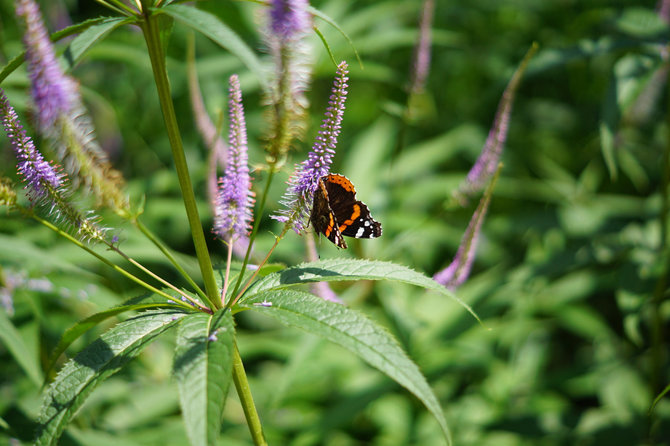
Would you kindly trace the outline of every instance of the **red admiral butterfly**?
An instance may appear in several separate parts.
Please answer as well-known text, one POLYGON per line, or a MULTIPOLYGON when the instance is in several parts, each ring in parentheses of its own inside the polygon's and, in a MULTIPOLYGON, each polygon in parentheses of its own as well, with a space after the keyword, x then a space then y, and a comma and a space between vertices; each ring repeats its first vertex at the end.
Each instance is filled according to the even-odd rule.
POLYGON ((323 234, 333 243, 340 248, 347 249, 343 236, 359 238, 372 238, 379 237, 382 233, 381 224, 373 219, 367 206, 360 201, 356 200, 354 185, 344 175, 331 174, 321 178, 314 197, 310 220, 316 231, 323 234))

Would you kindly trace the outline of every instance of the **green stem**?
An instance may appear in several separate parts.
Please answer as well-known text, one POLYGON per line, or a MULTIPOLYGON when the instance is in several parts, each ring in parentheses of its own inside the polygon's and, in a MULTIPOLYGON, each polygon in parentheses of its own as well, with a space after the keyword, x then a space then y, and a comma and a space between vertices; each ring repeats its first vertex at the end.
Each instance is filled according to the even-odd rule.
POLYGON ((198 211, 180 134, 172 100, 165 61, 160 39, 157 17, 153 15, 149 11, 145 11, 145 20, 141 25, 147 46, 164 120, 170 143, 184 203, 199 264, 204 283, 207 300, 213 309, 221 309, 221 303, 218 297, 217 287, 214 273, 198 211))
POLYGON ((123 15, 133 15, 137 12, 133 10, 126 5, 122 3, 117 0, 95 0, 99 3, 123 15))
POLYGON ((208 300, 204 292, 178 262, 169 250, 167 246, 159 239, 138 219, 134 219, 133 222, 138 229, 161 251, 183 277, 193 288, 196 292, 204 301, 208 300))
POLYGON ((193 308, 192 306, 175 299, 174 297, 154 287, 135 276, 96 252, 77 239, 66 232, 60 229, 51 223, 33 214, 32 213, 31 217, 48 228, 55 232, 86 251, 113 269, 146 289, 167 299, 174 302, 178 305, 191 309, 193 308))
POLYGON ((280 235, 276 237, 274 244, 268 252, 266 256, 258 266, 252 275, 247 281, 240 291, 236 296, 233 292, 231 295, 236 297, 230 301, 228 305, 225 306, 228 308, 232 308, 252 283, 259 273, 261 269, 265 264, 280 241, 289 229, 289 225, 286 224, 283 231, 280 235))
POLYGON ((274 165, 269 165, 269 174, 267 180, 256 215, 257 214, 251 234, 249 238, 249 242, 243 263, 234 289, 230 296, 235 296, 240 288, 242 281, 249 259, 254 240, 259 227, 262 214, 265 206, 269 190, 274 174, 274 165))
POLYGON ((267 441, 265 440, 262 427, 258 413, 255 406, 244 368, 236 343, 233 352, 233 378, 236 389, 241 402, 250 432, 252 438, 256 446, 267 445, 267 441))
POLYGON ((224 280, 223 289, 221 293, 221 301, 225 309, 225 299, 229 284, 230 271, 230 267, 232 262, 232 257, 233 245, 234 241, 232 236, 230 236, 227 243, 228 252, 227 257, 226 268, 224 280))
POLYGON ((187 294, 156 274, 151 271, 138 262, 131 258, 118 248, 110 244, 108 244, 109 249, 113 250, 127 261, 135 266, 146 274, 153 278, 174 291, 181 296, 186 299, 190 302, 196 307, 200 308, 204 310, 210 310, 192 298, 187 294))

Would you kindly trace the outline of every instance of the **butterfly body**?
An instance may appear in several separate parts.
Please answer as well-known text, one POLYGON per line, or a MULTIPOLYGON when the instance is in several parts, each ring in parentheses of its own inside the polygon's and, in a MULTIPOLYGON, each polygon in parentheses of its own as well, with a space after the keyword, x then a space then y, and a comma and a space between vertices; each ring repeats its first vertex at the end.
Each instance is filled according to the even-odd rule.
POLYGON ((342 175, 330 174, 321 178, 314 196, 313 205, 310 220, 316 231, 323 234, 333 243, 340 248, 347 249, 343 236, 358 238, 372 238, 379 237, 382 233, 381 224, 373 219, 367 206, 362 202, 356 199, 356 191, 351 181, 342 175))

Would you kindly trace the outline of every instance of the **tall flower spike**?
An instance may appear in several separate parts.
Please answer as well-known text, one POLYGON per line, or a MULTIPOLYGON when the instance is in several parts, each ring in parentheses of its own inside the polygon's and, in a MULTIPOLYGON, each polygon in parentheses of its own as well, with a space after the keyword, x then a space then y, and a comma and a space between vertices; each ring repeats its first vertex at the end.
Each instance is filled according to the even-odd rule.
POLYGON ((530 60, 539 46, 534 43, 528 51, 504 91, 495 116, 494 122, 480 155, 463 182, 453 195, 461 202, 482 189, 491 178, 496 170, 505 144, 514 98, 522 77, 530 60))
POLYGON ((229 81, 229 114, 230 118, 228 158, 224 175, 219 181, 219 188, 216 201, 216 210, 214 226, 214 231, 221 239, 226 240, 230 237, 238 238, 246 236, 250 229, 250 223, 252 219, 252 208, 254 201, 248 165, 246 124, 245 123, 241 92, 237 75, 232 75, 229 81))
POLYGON ((279 211, 278 215, 271 216, 277 220, 286 223, 298 233, 302 232, 307 226, 312 204, 313 195, 321 178, 328 174, 337 143, 347 95, 348 67, 347 62, 341 62, 338 67, 336 77, 323 122, 307 159, 297 166, 288 183, 288 187, 281 201, 285 208, 279 211))
POLYGON ((311 25, 311 17, 307 9, 310 3, 306 0, 271 0, 270 5, 270 27, 273 34, 279 38, 282 42, 286 42, 302 38, 307 32, 311 25))
POLYGON ((268 138, 269 161, 274 164, 282 161, 293 139, 301 136, 304 131, 305 112, 308 102, 304 93, 308 87, 310 75, 309 52, 305 39, 311 28, 311 16, 307 9, 309 5, 308 0, 271 0, 270 4, 268 29, 265 38, 274 60, 274 68, 271 78, 269 95, 270 111, 270 127, 268 138))
POLYGON ((31 86, 31 92, 36 108, 37 123, 41 132, 46 134, 52 130, 59 116, 72 114, 78 101, 77 86, 71 78, 66 76, 57 61, 53 47, 43 23, 39 8, 33 0, 16 0, 16 13, 25 23, 24 45, 26 49, 26 60, 31 86))
POLYGON ((27 68, 31 84, 31 92, 36 110, 38 129, 51 145, 68 173, 75 187, 81 182, 88 187, 84 189, 93 193, 99 202, 109 206, 122 215, 127 212, 128 205, 127 200, 121 189, 123 182, 120 173, 110 167, 107 157, 96 141, 92 125, 79 96, 77 83, 71 78, 65 75, 56 58, 54 49, 42 20, 39 9, 34 0, 17 0, 16 13, 25 25, 24 44, 26 51, 27 68))
POLYGON ((431 33, 431 28, 434 12, 434 0, 425 0, 423 6, 422 15, 420 23, 420 29, 419 40, 415 51, 415 55, 410 92, 414 94, 421 93, 424 89, 430 66, 430 58, 431 42, 432 38, 431 33))
POLYGON ((474 213, 462 238, 456 254, 453 260, 448 267, 434 275, 434 280, 452 290, 454 290, 464 283, 470 273, 475 256, 482 224, 486 215, 491 198, 501 166, 500 163, 494 176, 481 199, 474 213))
POLYGON ((66 181, 66 176, 52 164, 45 160, 23 128, 14 109, 9 103, 4 91, 0 88, 0 115, 2 119, 4 128, 10 140, 18 161, 17 169, 26 184, 27 194, 32 202, 48 207, 57 220, 64 221, 68 225, 74 228, 82 240, 91 239, 100 241, 104 240, 105 229, 98 227, 95 216, 85 217, 65 199, 67 193, 65 185, 66 181))
POLYGON ((5 131, 11 142, 16 157, 18 161, 17 169, 26 184, 30 201, 40 202, 48 197, 48 188, 57 191, 62 190, 64 185, 64 175, 54 166, 45 160, 42 155, 36 148, 32 140, 25 132, 14 109, 9 103, 4 91, 0 88, 0 111, 5 131))

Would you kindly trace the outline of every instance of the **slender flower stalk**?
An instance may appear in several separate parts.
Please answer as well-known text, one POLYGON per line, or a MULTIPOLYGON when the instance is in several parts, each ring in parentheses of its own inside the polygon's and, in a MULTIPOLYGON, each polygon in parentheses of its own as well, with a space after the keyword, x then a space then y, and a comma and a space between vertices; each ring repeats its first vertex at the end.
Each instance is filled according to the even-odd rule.
POLYGON ((462 183, 454 194, 457 200, 462 202, 482 189, 491 178, 496 171, 506 140, 514 98, 520 82, 530 60, 538 48, 538 44, 533 44, 510 80, 503 94, 496 113, 492 127, 480 155, 462 183))
POLYGON ((74 228, 82 240, 91 240, 104 241, 105 230, 97 224, 97 217, 91 215, 85 216, 76 209, 72 205, 66 198, 68 191, 66 186, 67 176, 51 163, 45 160, 23 128, 14 109, 9 103, 4 91, 0 89, 0 113, 5 131, 9 138, 18 161, 17 169, 25 184, 28 196, 31 201, 49 208, 51 214, 58 220, 63 221, 74 228))
POLYGON ((337 72, 325 117, 307 159, 297 166, 288 183, 289 185, 281 201, 285 208, 271 218, 285 223, 299 234, 307 227, 314 193, 321 178, 328 174, 337 143, 347 95, 348 67, 347 62, 341 62, 338 67, 337 72))
POLYGON ((0 88, 0 113, 5 131, 11 142, 13 149, 18 161, 18 171, 27 186, 29 199, 38 202, 48 197, 48 189, 58 191, 63 189, 65 175, 51 163, 45 160, 41 153, 37 150, 31 138, 26 133, 14 109, 9 103, 4 91, 0 88))
POLYGON ((220 131, 219 126, 215 125, 207 112, 205 104, 200 87, 196 68, 195 55, 195 47, 194 38, 189 38, 187 52, 187 78, 191 108, 196 126, 196 128, 209 152, 207 187, 210 202, 214 203, 217 192, 217 168, 219 165, 224 168, 226 163, 228 147, 223 138, 219 135, 220 131))
POLYGON ((128 215, 128 200, 122 192, 123 180, 119 172, 111 168, 106 154, 96 141, 93 127, 80 98, 77 83, 63 71, 57 61, 54 48, 49 38, 39 9, 34 0, 17 0, 16 13, 25 26, 24 42, 28 74, 31 82, 31 92, 36 110, 36 120, 39 131, 49 143, 68 173, 75 188, 82 182, 85 186, 84 191, 92 191, 99 203, 107 205, 121 215, 128 215))
MULTIPOLYGON (((624 125, 640 126, 652 119, 665 90, 665 87, 668 80, 668 73, 670 69, 667 62, 670 57, 670 53, 666 44, 658 45, 658 49, 661 59, 666 62, 657 67, 650 76, 644 87, 639 91, 637 96, 632 103, 624 112, 620 119, 624 125)), ((666 24, 670 24, 670 0, 660 0, 656 8, 658 15, 666 24)), ((614 141, 622 141, 621 134, 614 138, 614 141)))
MULTIPOLYGON (((31 202, 42 205, 49 208, 50 214, 57 220, 74 229, 79 240, 66 236, 91 253, 92 251, 80 243, 87 240, 102 242, 146 273, 183 295, 181 291, 154 274, 137 262, 127 256, 114 245, 119 240, 116 236, 109 241, 105 240, 107 229, 99 226, 97 217, 90 212, 86 215, 81 213, 67 198, 69 192, 66 185, 68 177, 51 163, 45 160, 23 128, 14 109, 9 103, 2 89, 0 89, 0 116, 18 161, 17 169, 26 184, 27 194, 31 202)), ((30 212, 31 217, 61 234, 61 230, 30 212)), ((4 185, 6 181, 0 181, 0 202, 5 201, 4 185)), ((8 199, 15 203, 15 198, 10 195, 8 199)), ((197 302, 192 301, 195 306, 197 302)))
POLYGON ((247 149, 247 135, 240 87, 237 75, 232 75, 229 81, 229 112, 230 120, 228 157, 224 176, 219 181, 219 187, 216 202, 216 210, 214 224, 214 232, 223 240, 233 240, 239 237, 245 236, 249 233, 254 201, 249 173, 247 149))
POLYGON ((274 60, 274 71, 271 77, 271 83, 268 100, 270 104, 270 129, 267 139, 270 165, 275 165, 283 159, 290 147, 292 140, 301 136, 304 132, 305 110, 309 104, 304 93, 308 87, 310 78, 309 53, 305 38, 312 27, 311 16, 307 9, 309 5, 308 0, 271 0, 269 7, 269 21, 265 39, 274 60))
POLYGON ((482 224, 486 215, 491 198, 501 166, 500 164, 490 183, 480 201, 474 213, 462 238, 455 257, 448 267, 435 274, 433 278, 439 283, 452 290, 454 290, 464 283, 469 276, 475 256, 482 224))
POLYGON ((670 23, 670 1, 668 0, 659 0, 659 1, 657 5, 657 12, 660 17, 667 23, 670 23))
POLYGON ((415 52, 414 64, 410 89, 410 94, 417 94, 423 92, 430 67, 431 54, 430 54, 432 38, 431 33, 431 29, 434 13, 434 0, 425 0, 423 6, 422 14, 421 18, 419 40, 415 52))

